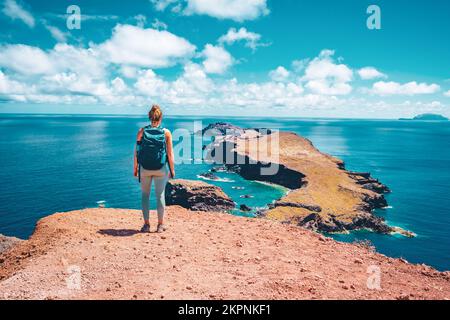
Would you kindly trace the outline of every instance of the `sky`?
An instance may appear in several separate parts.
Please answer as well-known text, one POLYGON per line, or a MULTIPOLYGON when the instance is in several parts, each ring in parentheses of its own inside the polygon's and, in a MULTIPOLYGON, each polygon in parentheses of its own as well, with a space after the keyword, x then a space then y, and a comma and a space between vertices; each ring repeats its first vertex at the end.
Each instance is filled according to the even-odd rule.
POLYGON ((387 118, 409 117, 423 113, 438 113, 450 117, 450 2, 445 0, 398 0, 394 1, 376 0, 307 0, 129 0, 125 2, 116 0, 51 1, 43 0, 0 0, 0 113, 143 114, 154 103, 159 103, 167 114, 276 117, 387 118), (370 27, 379 22, 378 29, 368 28, 368 19, 370 27), (370 10, 374 4, 380 12, 370 10))

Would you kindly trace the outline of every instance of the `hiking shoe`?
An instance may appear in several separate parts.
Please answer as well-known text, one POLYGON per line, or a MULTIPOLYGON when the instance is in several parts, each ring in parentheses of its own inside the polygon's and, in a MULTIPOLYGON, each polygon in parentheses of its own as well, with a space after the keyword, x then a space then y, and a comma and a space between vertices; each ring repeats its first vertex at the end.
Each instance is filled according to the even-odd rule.
POLYGON ((150 233, 150 225, 148 224, 144 224, 140 231, 142 233, 150 233))
POLYGON ((157 227, 157 231, 155 232, 160 233, 161 233, 165 231, 166 231, 166 227, 162 224, 159 224, 157 227))

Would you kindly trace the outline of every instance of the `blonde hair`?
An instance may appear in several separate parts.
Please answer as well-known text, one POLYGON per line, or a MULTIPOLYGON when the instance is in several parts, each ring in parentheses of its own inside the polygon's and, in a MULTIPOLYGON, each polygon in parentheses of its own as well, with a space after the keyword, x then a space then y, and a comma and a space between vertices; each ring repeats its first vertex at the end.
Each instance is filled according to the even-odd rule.
POLYGON ((162 118, 163 114, 161 109, 160 106, 155 104, 155 106, 154 104, 149 112, 149 118, 152 123, 152 124, 160 122, 162 118))

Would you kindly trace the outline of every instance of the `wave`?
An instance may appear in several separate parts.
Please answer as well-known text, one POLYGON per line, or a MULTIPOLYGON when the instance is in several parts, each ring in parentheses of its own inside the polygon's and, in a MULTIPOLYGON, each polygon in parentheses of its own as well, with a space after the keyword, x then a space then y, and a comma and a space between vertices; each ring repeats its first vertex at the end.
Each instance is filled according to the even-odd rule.
POLYGON ((197 175, 197 178, 208 181, 221 182, 230 183, 234 183, 235 181, 231 179, 225 178, 210 178, 199 175, 197 175))

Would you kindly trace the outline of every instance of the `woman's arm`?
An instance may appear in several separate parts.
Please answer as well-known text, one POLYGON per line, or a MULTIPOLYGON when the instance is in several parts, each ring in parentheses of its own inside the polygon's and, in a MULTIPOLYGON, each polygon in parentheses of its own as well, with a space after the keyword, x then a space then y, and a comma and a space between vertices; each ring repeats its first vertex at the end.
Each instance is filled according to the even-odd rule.
POLYGON ((171 132, 169 130, 165 130, 165 134, 167 149, 167 154, 169 166, 171 172, 172 178, 175 178, 175 172, 174 159, 173 144, 171 132))
POLYGON ((137 143, 141 141, 143 132, 143 131, 142 127, 138 132, 137 137, 135 149, 134 154, 134 176, 137 177, 138 175, 138 169, 137 152, 137 143))

